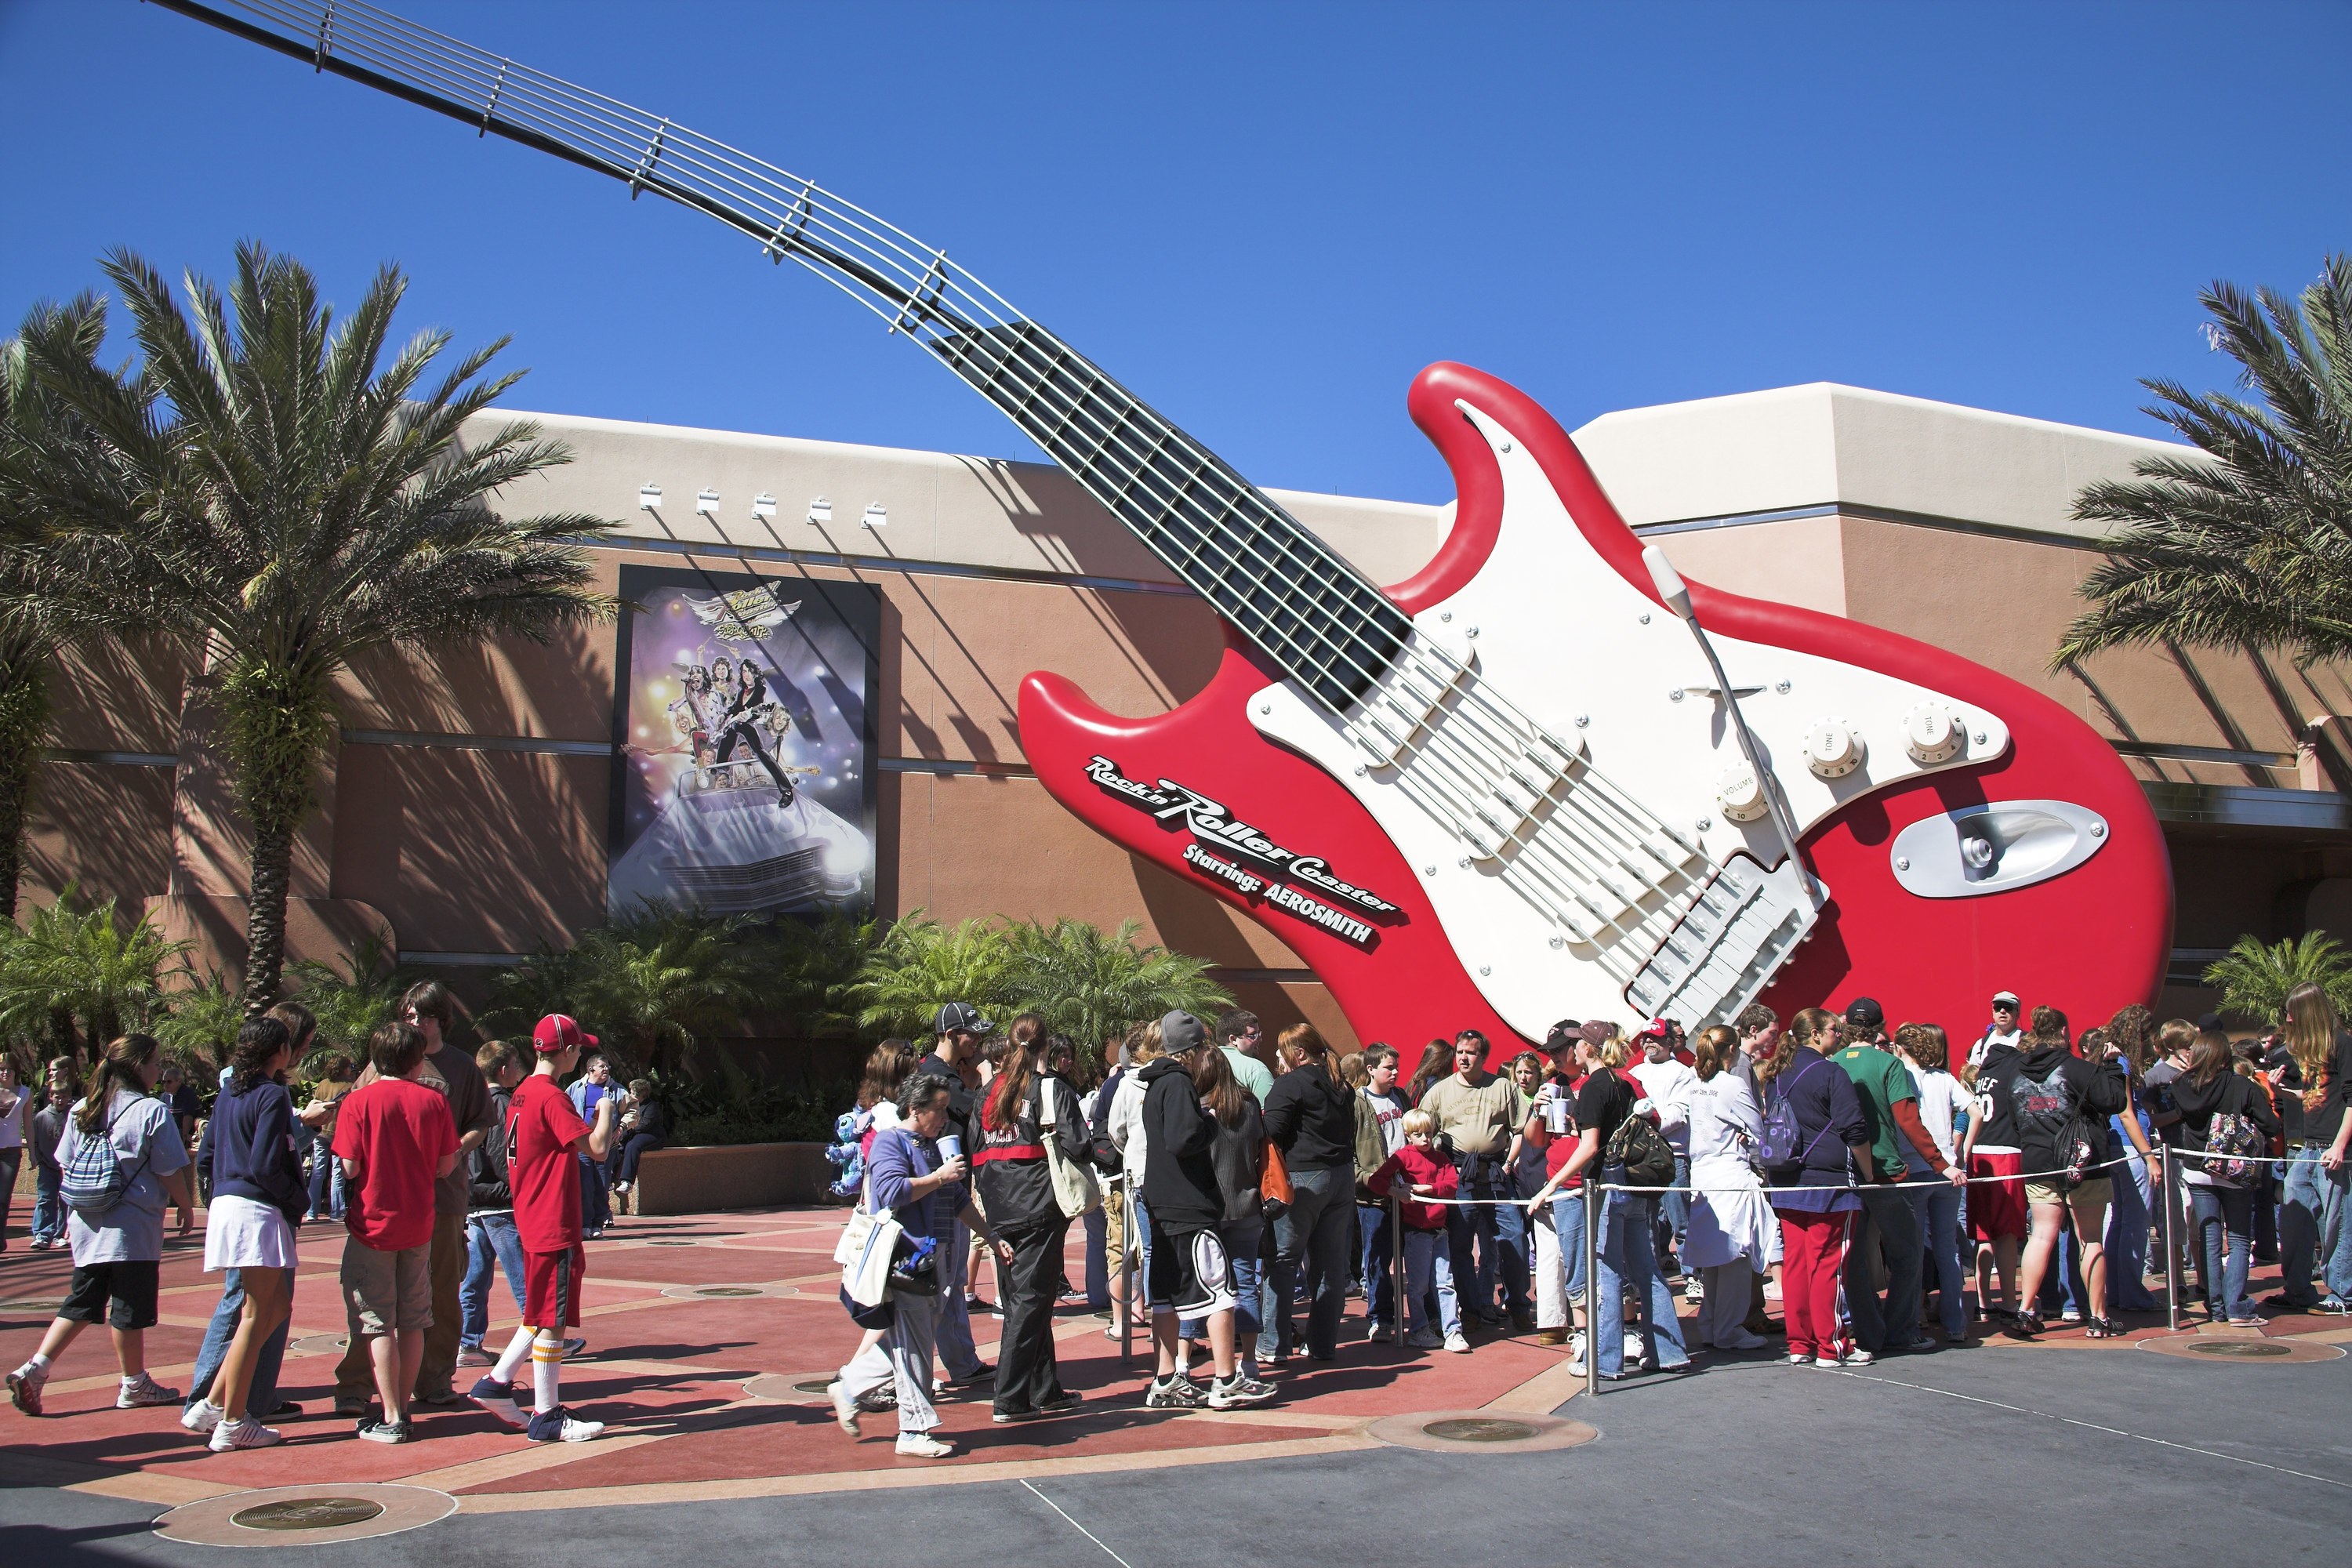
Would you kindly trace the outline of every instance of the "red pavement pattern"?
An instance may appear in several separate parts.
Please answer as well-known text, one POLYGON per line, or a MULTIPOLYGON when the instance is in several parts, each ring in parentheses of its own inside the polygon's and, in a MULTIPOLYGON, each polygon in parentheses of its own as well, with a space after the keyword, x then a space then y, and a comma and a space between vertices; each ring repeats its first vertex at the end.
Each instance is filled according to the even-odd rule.
MULTIPOLYGON (((1073 1417, 1006 1427, 992 1426, 984 1385, 941 1404, 942 1435, 960 1449, 951 1461, 898 1460, 892 1415, 866 1415, 859 1442, 838 1431, 822 1394, 756 1398, 743 1385, 770 1373, 792 1383, 825 1377, 854 1350, 858 1332, 837 1303, 831 1252, 843 1211, 804 1208, 628 1221, 592 1244, 583 1326, 592 1348, 564 1368, 566 1405, 609 1424, 606 1438, 585 1445, 533 1447, 479 1411, 415 1412, 417 1441, 396 1447, 356 1441, 351 1420, 331 1415, 332 1350, 289 1351, 281 1386, 306 1407, 278 1448, 215 1455, 176 1424, 176 1409, 114 1410, 115 1364, 103 1330, 87 1330, 53 1372, 42 1419, 0 1408, 0 1465, 163 1503, 226 1491, 299 1484, 413 1482, 463 1497, 832 1476, 849 1485, 859 1472, 1159 1454, 1357 1433, 1372 1418, 1406 1412, 1480 1408, 1547 1373, 1545 1405, 1568 1397, 1561 1351, 1537 1346, 1532 1334, 1479 1335, 1470 1356, 1370 1344, 1360 1300, 1351 1300, 1337 1363, 1292 1363, 1272 1374, 1284 1393, 1241 1425, 1140 1407, 1149 1349, 1139 1335, 1129 1368, 1084 1309, 1065 1310, 1058 1331, 1064 1382, 1088 1400, 1073 1417), (679 1300, 664 1289, 717 1285, 796 1286, 791 1296, 679 1300)), ((201 1236, 166 1246, 162 1322, 147 1335, 147 1363, 161 1383, 184 1389, 218 1284, 203 1272, 201 1236)), ((0 1354, 13 1367, 34 1350, 71 1272, 66 1254, 25 1251, 21 1230, 0 1258, 0 1354)), ((304 1226, 292 1338, 344 1332, 335 1285, 341 1226, 304 1226)), ((2285 1313, 2264 1325, 2271 1336, 2345 1331, 2345 1320, 2285 1313)), ((490 1342, 502 1344, 517 1321, 502 1281, 494 1299, 490 1342)), ((2048 1348, 2105 1349, 2075 1330, 2053 1328, 2048 1348)), ((973 1322, 983 1356, 992 1360, 996 1321, 983 1312, 973 1322)), ((1083 1279, 1083 1229, 1072 1226, 1068 1275, 1083 1279)), ((2164 1333, 2161 1313, 2128 1321, 2135 1338, 2164 1333)), ((2256 1294, 2276 1287, 2273 1267, 2256 1294)))

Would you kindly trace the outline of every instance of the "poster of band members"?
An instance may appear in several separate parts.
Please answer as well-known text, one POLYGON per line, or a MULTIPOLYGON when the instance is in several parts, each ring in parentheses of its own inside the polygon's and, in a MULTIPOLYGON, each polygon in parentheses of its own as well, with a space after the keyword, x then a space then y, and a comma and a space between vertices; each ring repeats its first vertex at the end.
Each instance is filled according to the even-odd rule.
POLYGON ((607 906, 616 915, 646 898, 719 911, 805 913, 870 909, 874 891, 876 802, 873 720, 880 592, 868 584, 624 566, 619 595, 640 608, 624 615, 618 638, 614 726, 616 749, 607 906))

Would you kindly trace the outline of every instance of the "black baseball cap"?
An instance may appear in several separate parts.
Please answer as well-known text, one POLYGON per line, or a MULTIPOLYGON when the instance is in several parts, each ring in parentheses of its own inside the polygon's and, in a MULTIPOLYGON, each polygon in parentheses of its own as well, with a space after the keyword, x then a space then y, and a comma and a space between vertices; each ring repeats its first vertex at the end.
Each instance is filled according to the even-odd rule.
POLYGON ((934 1033, 940 1036, 960 1032, 983 1036, 992 1033, 994 1026, 977 1008, 967 1003, 952 1002, 941 1005, 935 1016, 934 1033))
POLYGON ((1883 1026, 1885 1016, 1881 1005, 1874 999, 1866 996, 1854 999, 1845 1010, 1844 1018, 1847 1023, 1862 1028, 1876 1029, 1883 1026))

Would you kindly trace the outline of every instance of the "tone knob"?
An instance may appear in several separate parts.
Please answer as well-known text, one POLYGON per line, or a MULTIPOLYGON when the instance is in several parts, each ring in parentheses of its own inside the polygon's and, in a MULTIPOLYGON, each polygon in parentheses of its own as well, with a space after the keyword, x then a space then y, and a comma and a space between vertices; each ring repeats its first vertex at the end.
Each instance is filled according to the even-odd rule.
POLYGON ((1802 748, 1810 769, 1823 779, 1836 779, 1853 772, 1863 763, 1866 752, 1864 741, 1843 719, 1832 716, 1816 720, 1807 730, 1802 748))
POLYGON ((1770 804, 1752 766, 1743 760, 1726 767, 1717 778, 1717 799, 1723 816, 1732 821, 1745 823, 1759 820, 1769 813, 1770 804))
POLYGON ((1948 760, 1959 752, 1965 735, 1947 704, 1933 700, 1923 700, 1906 712, 1901 722, 1907 752, 1916 763, 1930 766, 1948 760))

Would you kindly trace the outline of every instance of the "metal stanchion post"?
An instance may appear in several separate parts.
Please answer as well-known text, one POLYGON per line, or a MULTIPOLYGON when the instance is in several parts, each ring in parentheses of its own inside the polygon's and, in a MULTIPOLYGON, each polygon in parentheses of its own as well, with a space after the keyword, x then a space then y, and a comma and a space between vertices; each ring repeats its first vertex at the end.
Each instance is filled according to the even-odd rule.
POLYGON ((2180 1300, 2182 1286, 2177 1235, 2178 1217, 2170 1146, 2159 1142, 2158 1195, 2163 1213, 2162 1240, 2165 1249, 2168 1329, 2177 1332, 2180 1326, 2180 1300))
POLYGON ((1402 1202, 1391 1193, 1388 1205, 1388 1222, 1391 1234, 1391 1267, 1393 1280, 1391 1329, 1395 1331, 1397 1346, 1402 1348, 1406 1335, 1406 1324, 1409 1320, 1406 1289, 1407 1278, 1402 1243, 1402 1202))
POLYGON ((1133 1194, 1129 1194, 1121 1205, 1122 1247, 1120 1277, 1125 1310, 1123 1313, 1115 1312, 1119 1318, 1119 1358, 1123 1368, 1130 1362, 1130 1336, 1136 1314, 1135 1285, 1138 1235, 1134 1221, 1133 1194))
POLYGON ((1585 1278, 1587 1394, 1597 1398, 1600 1392, 1597 1304, 1601 1291, 1597 1268, 1601 1204, 1600 1171, 1597 1163, 1586 1173, 1583 1187, 1585 1215, 1585 1278))

